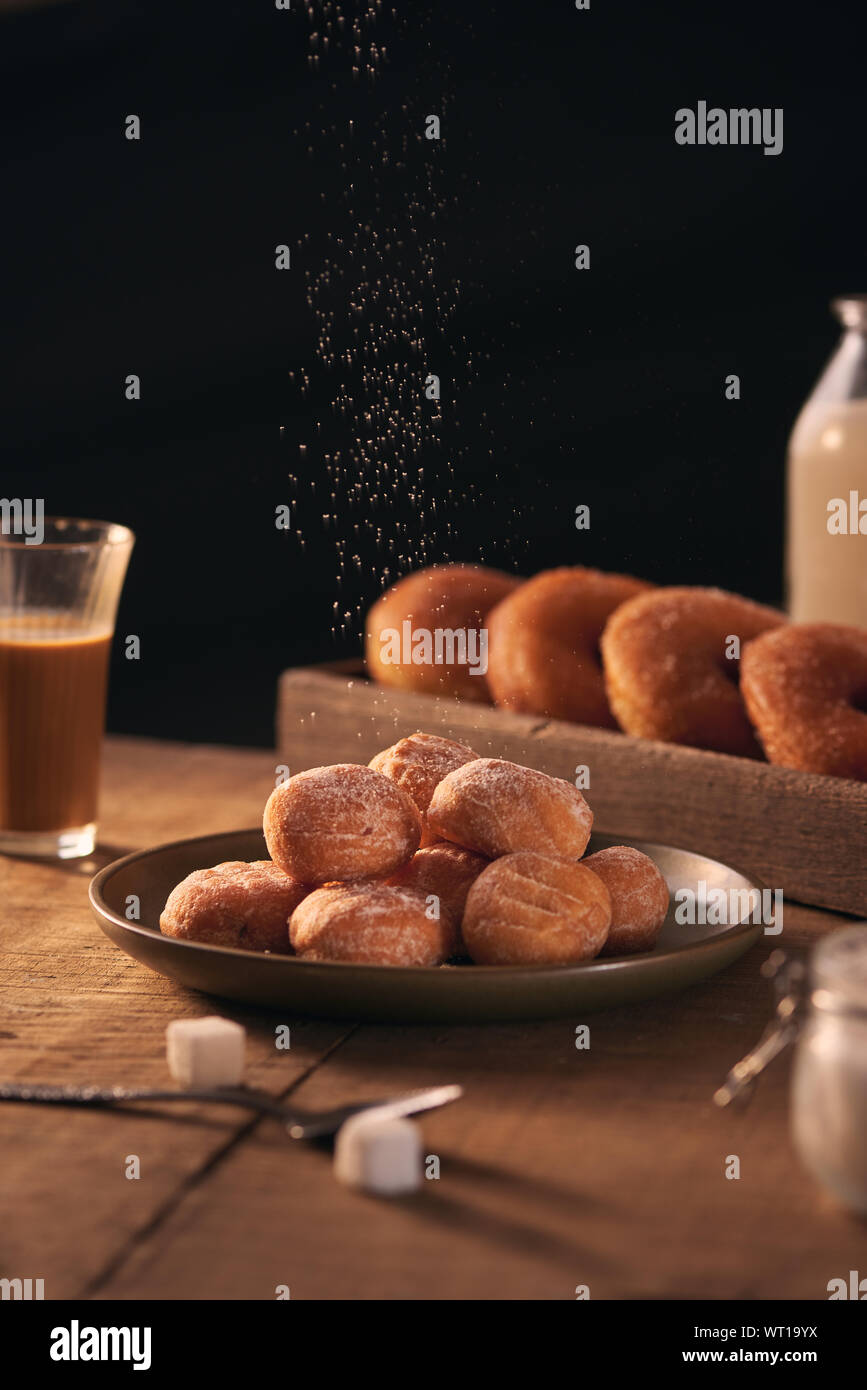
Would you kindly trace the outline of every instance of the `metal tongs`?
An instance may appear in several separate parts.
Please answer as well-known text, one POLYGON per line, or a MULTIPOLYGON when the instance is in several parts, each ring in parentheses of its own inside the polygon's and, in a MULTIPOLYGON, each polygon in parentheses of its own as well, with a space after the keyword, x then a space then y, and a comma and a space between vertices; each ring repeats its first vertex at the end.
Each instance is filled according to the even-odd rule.
POLYGON ((761 968, 762 975, 771 981, 775 1000, 774 1015, 756 1046, 732 1068, 723 1084, 714 1094, 714 1102, 722 1108, 736 1101, 746 1104, 752 1095, 756 1079, 778 1055, 794 1042, 801 1028, 805 1011, 803 983, 807 970, 802 962, 790 959, 782 950, 775 950, 761 968))

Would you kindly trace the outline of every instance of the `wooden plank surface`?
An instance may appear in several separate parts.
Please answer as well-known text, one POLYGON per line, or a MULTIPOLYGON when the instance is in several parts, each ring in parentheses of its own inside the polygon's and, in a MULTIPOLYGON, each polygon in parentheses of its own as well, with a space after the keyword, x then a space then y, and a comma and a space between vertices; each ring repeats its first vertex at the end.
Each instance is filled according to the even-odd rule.
MULTIPOLYGON (((192 1108, 182 1121, 0 1105, 0 1277, 45 1277, 47 1297, 269 1299, 286 1283, 295 1298, 565 1298, 585 1283, 594 1297, 827 1298, 827 1280, 867 1266, 867 1228, 825 1197, 798 1165, 787 1134, 789 1057, 778 1059, 745 1113, 716 1111, 710 1096, 729 1066, 758 1036, 768 1015, 767 988, 758 967, 777 940, 763 942, 721 976, 684 995, 591 1017, 590 1051, 574 1048, 576 1019, 503 1027, 359 1027, 288 1019, 218 1003, 216 1010, 244 1022, 250 1038, 250 1080, 314 1106, 436 1081, 462 1081, 466 1099, 424 1121, 425 1151, 440 1158, 441 1174, 414 1197, 386 1204, 336 1186, 327 1149, 293 1144, 275 1124, 192 1108), (292 1026, 292 1052, 275 1053, 272 1034, 277 1021, 292 1026), (131 1182, 122 1175, 127 1155, 141 1157, 142 1178, 131 1182), (725 1162, 732 1153, 741 1158, 741 1179, 726 1180, 725 1162)), ((48 1080, 164 1082, 164 1032, 170 1017, 215 1011, 215 1004, 153 974, 114 951, 90 917, 84 894, 88 870, 1 860, 0 865, 0 1075, 48 1080)), ((111 739, 107 753, 103 818, 107 840, 118 849, 255 823, 275 772, 273 754, 111 739)), ((787 913, 783 944, 797 953, 844 918, 793 906, 787 913)), ((306 757, 310 730, 303 729, 289 754, 306 757)))
MULTIPOLYGON (((256 823, 273 780, 274 755, 111 739, 106 752, 101 809, 105 839, 93 861, 54 865, 0 858, 0 1074, 5 1079, 68 1083, 171 1085, 165 1062, 164 1029, 171 1018, 229 1011, 148 971, 117 951, 99 930, 86 901, 87 882, 97 866, 137 846, 256 823)), ((138 1111, 124 1115, 0 1104, 0 1277, 45 1278, 46 1298, 77 1296, 98 1288, 127 1250, 240 1141, 249 1123, 242 1111, 184 1107, 189 1118, 181 1127, 138 1111), (125 1178, 126 1159, 140 1157, 141 1179, 125 1178)), ((285 1093, 349 1031, 347 1025, 300 1021, 293 1027, 291 1052, 276 1052, 272 1020, 235 1008, 230 1013, 248 1028, 250 1083, 285 1093)))
MULTIPOLYGON (((270 1298, 277 1284, 288 1284, 294 1299, 572 1299, 579 1284, 588 1285, 592 1298, 825 1298, 827 1281, 867 1260, 866 1229, 823 1196, 796 1162, 787 1134, 787 1060, 778 1062, 745 1113, 717 1111, 710 1099, 728 1066, 763 1027, 767 989, 757 973, 768 949, 760 947, 719 979, 680 998, 593 1017, 589 1052, 574 1049, 575 1019, 503 1028, 359 1028, 296 1093, 302 1103, 327 1105, 380 1088, 458 1080, 467 1088, 464 1101, 424 1120, 425 1154, 439 1156, 441 1175, 413 1197, 386 1204, 335 1185, 326 1150, 290 1147, 275 1127, 264 1123, 205 1178, 100 1291, 105 1298, 270 1298), (727 1180, 724 1168, 733 1153, 741 1160, 741 1179, 727 1180)), ((807 942, 826 926, 819 913, 797 908, 790 941, 807 942)))
POLYGON ((588 795, 599 830, 685 847, 732 864, 796 901, 867 916, 867 784, 791 771, 756 761, 629 737, 624 734, 515 714, 488 706, 407 693, 373 684, 362 677, 315 669, 286 671, 280 681, 276 740, 296 771, 325 762, 367 761, 383 747, 419 729, 442 733, 470 743, 481 754, 527 763, 560 778, 574 781, 579 765, 589 769, 588 795))

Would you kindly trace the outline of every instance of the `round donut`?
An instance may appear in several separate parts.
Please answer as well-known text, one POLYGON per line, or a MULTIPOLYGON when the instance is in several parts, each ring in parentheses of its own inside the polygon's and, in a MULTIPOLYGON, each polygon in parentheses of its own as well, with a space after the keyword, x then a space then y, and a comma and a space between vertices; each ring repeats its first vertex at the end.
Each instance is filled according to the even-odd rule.
POLYGON ((428 825, 435 834, 491 858, 524 850, 576 859, 585 851, 594 817, 581 792, 569 782, 505 760, 478 758, 447 775, 435 790, 428 810, 428 825))
POLYGON ((160 918, 160 928, 163 934, 183 940, 263 952, 290 953, 288 919, 310 890, 269 861, 230 861, 191 873, 171 891, 160 918))
POLYGON ((441 841, 437 844, 419 850, 407 864, 387 881, 391 884, 413 890, 423 896, 426 902, 432 897, 437 899, 441 915, 448 918, 453 927, 447 955, 464 954, 461 926, 467 896, 473 883, 490 861, 487 857, 456 845, 441 841))
POLYGON ((474 963, 486 965, 573 964, 596 956, 606 941, 611 920, 611 900, 604 882, 583 865, 527 851, 503 856, 485 869, 472 885, 466 903, 463 922, 463 938, 474 963))
POLYGON ((867 781, 867 629, 831 623, 812 623, 787 626, 758 637, 745 648, 742 659, 741 689, 749 712, 770 762, 796 770, 867 781))
POLYGON ((598 643, 608 618, 623 602, 652 587, 647 583, 627 576, 578 567, 565 567, 541 572, 500 602, 488 617, 489 645, 488 685, 496 704, 511 710, 611 728, 617 727, 606 695, 598 643))
POLYGON ((740 648, 764 631, 781 626, 785 620, 780 613, 718 589, 684 588, 658 589, 631 599, 613 613, 600 640, 609 703, 622 729, 631 735, 754 758, 762 755, 738 689, 738 659, 726 656, 733 636, 739 639, 740 648))
POLYGON ((443 737, 417 731, 374 756, 368 766, 384 775, 401 787, 412 797, 422 817, 422 847, 432 844, 435 837, 427 826, 426 815, 435 787, 448 773, 479 756, 470 747, 443 737))
POLYGON ((613 846, 586 857, 582 863, 599 877, 607 887, 611 898, 612 914, 609 934, 600 954, 604 956, 631 954, 653 950, 669 909, 669 895, 667 883, 659 868, 650 857, 629 846, 613 846))
POLYGON ((486 618, 489 611, 521 582, 516 577, 478 565, 449 564, 422 569, 399 580, 374 603, 367 616, 365 646, 367 669, 378 682, 401 689, 491 703, 485 677, 487 666, 487 639, 486 618), (437 661, 436 632, 443 634, 437 661), (459 642, 466 643, 462 654, 459 642))
POLYGON ((408 793, 380 773, 358 764, 341 764, 303 771, 272 791, 265 808, 263 822, 267 847, 274 862, 296 879, 313 885, 368 877, 387 876, 409 859, 419 846, 422 830, 420 813, 408 793))
POLYGON ((290 939, 297 955, 307 960, 351 962, 361 964, 397 966, 434 966, 442 963, 450 952, 453 938, 451 919, 443 916, 438 920, 429 916, 424 898, 419 893, 380 883, 336 884, 320 888, 308 895, 293 914, 290 923, 290 939))

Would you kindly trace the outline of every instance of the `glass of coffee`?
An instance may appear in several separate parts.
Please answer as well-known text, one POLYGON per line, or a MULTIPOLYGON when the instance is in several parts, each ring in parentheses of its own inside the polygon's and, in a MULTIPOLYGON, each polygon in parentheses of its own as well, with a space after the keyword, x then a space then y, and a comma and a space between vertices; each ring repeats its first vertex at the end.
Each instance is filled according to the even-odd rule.
POLYGON ((3 501, 0 536, 0 853, 67 859, 90 854, 95 844, 100 754, 105 717, 109 657, 117 607, 135 537, 125 526, 99 521, 34 516, 31 502, 25 507, 18 501, 3 501))

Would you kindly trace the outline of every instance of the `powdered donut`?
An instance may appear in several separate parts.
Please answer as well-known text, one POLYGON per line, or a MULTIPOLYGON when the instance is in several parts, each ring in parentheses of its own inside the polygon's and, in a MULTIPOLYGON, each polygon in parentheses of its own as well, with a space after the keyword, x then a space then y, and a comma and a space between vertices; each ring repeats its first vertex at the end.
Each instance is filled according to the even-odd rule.
POLYGON ((501 965, 571 964, 596 956, 607 938, 611 917, 611 900, 604 882, 582 864, 560 860, 536 853, 515 853, 497 860, 482 872, 470 889, 463 918, 463 935, 470 955, 477 964, 501 965))
POLYGON ((528 580, 493 609, 488 618, 489 644, 488 686, 497 705, 513 710, 612 728, 617 727, 606 696, 598 643, 609 616, 621 603, 652 586, 633 578, 580 567, 566 567, 545 571, 528 580))
POLYGON ((174 888, 168 898, 160 918, 162 933, 179 939, 255 951, 290 953, 288 918, 309 892, 309 888, 286 874, 270 861, 228 861, 210 868, 194 871, 174 888))
POLYGON ((867 629, 828 623, 790 625, 756 638, 743 652, 741 686, 747 709, 771 762, 792 769, 867 781, 867 629))
POLYGON ((446 839, 492 858, 524 850, 577 859, 588 845, 594 815, 579 790, 570 783, 508 761, 479 758, 450 773, 436 788, 428 810, 429 829, 446 839))
POLYGON ((340 764, 301 772, 272 792, 264 811, 264 832, 269 852, 277 865, 299 880, 312 884, 388 875, 410 858, 420 844, 421 815, 409 794, 380 773, 356 764, 340 764))
POLYGON ((479 756, 466 745, 432 734, 417 732, 376 755, 368 766, 391 779, 412 797, 422 816, 422 847, 430 845, 436 837, 429 830, 426 823, 426 813, 435 787, 450 772, 479 756))
POLYGON ((453 930, 450 917, 442 916, 437 921, 428 916, 425 900, 419 893, 379 883, 331 885, 311 893, 291 917, 290 937, 296 953, 305 959, 321 961, 343 961, 363 964, 401 966, 434 966, 442 963, 451 950, 453 930))
POLYGON ((775 611, 717 589, 665 588, 637 596, 616 610, 604 630, 601 645, 607 691, 611 707, 623 731, 636 736, 746 756, 761 755, 738 688, 738 660, 726 656, 731 637, 738 637, 741 647, 764 631, 781 625, 785 620, 775 611))
POLYGON ((391 884, 419 892, 427 901, 433 895, 439 902, 441 915, 448 917, 453 927, 448 955, 463 953, 464 948, 460 929, 467 896, 472 884, 490 861, 485 856, 446 842, 440 842, 435 845, 420 849, 407 864, 387 881, 391 884))
POLYGON ((669 894, 666 880, 653 860, 630 846, 613 846, 589 856, 581 862, 599 877, 610 891, 612 916, 609 934, 600 954, 605 956, 629 954, 652 950, 667 915, 669 906, 669 894))
POLYGON ((486 618, 489 610, 521 582, 517 578, 482 566, 453 564, 427 568, 406 576, 384 593, 369 610, 366 627, 366 663, 372 677, 383 684, 424 693, 458 697, 475 702, 491 702, 484 676, 487 668, 487 639, 486 618), (436 633, 441 633, 438 661, 436 633))

